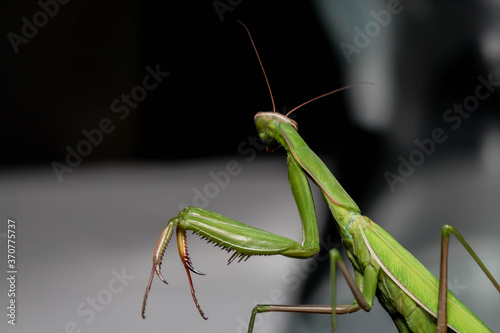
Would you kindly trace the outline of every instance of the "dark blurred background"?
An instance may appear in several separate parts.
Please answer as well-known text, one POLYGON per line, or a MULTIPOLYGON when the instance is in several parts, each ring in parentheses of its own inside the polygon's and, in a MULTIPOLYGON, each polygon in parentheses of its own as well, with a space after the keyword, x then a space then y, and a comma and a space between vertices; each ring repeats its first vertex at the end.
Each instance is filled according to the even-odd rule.
MULTIPOLYGON (((243 2, 231 10, 220 9, 222 17, 218 15, 212 2, 180 3, 171 4, 145 1, 103 2, 86 1, 59 5, 59 12, 26 43, 19 43, 17 55, 8 38, 3 38, 1 99, 4 121, 2 158, 5 164, 46 163, 65 160, 67 145, 74 147, 83 138, 81 131, 96 128, 103 117, 110 118, 117 128, 85 158, 85 162, 106 159, 139 158, 169 160, 235 153, 235 147, 230 142, 240 142, 254 131, 252 117, 258 110, 271 110, 269 94, 256 57, 246 33, 236 20, 242 20, 249 28, 264 62, 278 108, 291 108, 310 98, 340 86, 339 71, 330 45, 312 6, 304 4, 243 2), (112 112, 112 102, 142 83, 146 65, 170 74, 157 88, 147 92, 147 97, 122 120, 123 112, 112 112)), ((22 16, 30 17, 41 9, 37 2, 4 1, 2 11, 1 29, 5 37, 10 31, 21 36, 22 16)), ((319 101, 311 112, 311 120, 319 117, 344 120, 343 96, 337 95, 327 103, 336 105, 335 112, 312 112, 322 109, 319 101)), ((313 126, 325 133, 330 127, 326 121, 315 121, 313 126)))
MULTIPOLYGON (((475 93, 481 78, 500 82, 500 4, 496 1, 316 1, 308 2, 223 0, 198 2, 106 1, 40 1, 0 1, 0 109, 1 113, 0 156, 2 177, 7 183, 11 174, 30 168, 57 185, 92 166, 119 168, 130 163, 152 163, 167 168, 178 165, 201 166, 212 161, 245 157, 237 147, 255 133, 253 117, 257 111, 270 111, 272 107, 265 80, 249 38, 237 19, 249 27, 270 82, 277 110, 283 112, 326 92, 359 81, 371 81, 374 85, 361 85, 317 101, 295 113, 300 132, 314 151, 324 158, 342 184, 367 215, 386 228, 391 225, 401 239, 426 251, 428 243, 438 244, 439 227, 445 223, 481 223, 482 229, 471 230, 472 236, 481 241, 498 269, 498 258, 487 244, 499 244, 498 209, 500 174, 500 130, 497 87, 454 129, 444 118, 446 111, 475 93), (389 171, 397 175, 402 156, 406 160, 417 148, 415 140, 426 140, 435 128, 442 128, 448 138, 410 175, 391 187, 385 174, 389 171), (434 238, 428 240, 429 227, 419 226, 419 220, 432 225, 434 238), (346 44, 356 50, 346 56, 346 44), (372 37, 366 38, 370 24, 372 37)), ((323 265, 309 276, 294 302, 324 302, 313 295, 323 293, 328 267, 323 265)), ((325 217, 321 222, 322 235, 334 234, 333 222, 325 217)), ((329 317, 320 322, 315 318, 305 322, 306 329, 315 324, 328 330, 329 317)), ((19 184, 13 183, 4 187, 6 199, 19 184)), ((188 170, 179 176, 187 182, 192 175, 188 170)), ((299 331, 305 329, 291 321, 291 325, 299 331)), ((32 208, 18 204, 25 211, 32 208)))

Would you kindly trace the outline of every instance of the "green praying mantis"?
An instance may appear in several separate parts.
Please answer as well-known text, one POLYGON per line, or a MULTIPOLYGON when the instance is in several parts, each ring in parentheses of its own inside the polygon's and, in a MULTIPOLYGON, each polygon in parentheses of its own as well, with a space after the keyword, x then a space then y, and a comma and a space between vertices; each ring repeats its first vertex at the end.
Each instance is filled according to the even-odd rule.
MULTIPOLYGON (((361 310, 370 311, 376 296, 383 307, 390 315, 399 332, 493 332, 490 328, 483 322, 447 289, 448 244, 450 235, 454 234, 500 293, 500 286, 476 254, 456 229, 449 225, 442 226, 440 273, 439 280, 424 266, 383 229, 361 213, 358 206, 342 187, 322 161, 307 145, 297 132, 298 124, 287 116, 300 107, 315 100, 352 86, 352 85, 319 96, 300 105, 284 115, 275 111, 257 113, 254 118, 259 136, 270 152, 280 147, 285 149, 287 156, 289 184, 297 206, 302 226, 302 243, 242 223, 208 210, 194 207, 187 207, 169 221, 161 234, 154 250, 153 265, 143 300, 142 317, 145 318, 146 301, 155 274, 166 283, 160 269, 164 253, 175 229, 179 254, 187 273, 193 300, 201 316, 207 319, 196 298, 190 272, 204 275, 193 267, 187 250, 186 231, 190 230, 211 242, 233 253, 228 262, 245 260, 254 255, 281 255, 293 258, 310 258, 319 252, 319 239, 315 208, 308 178, 319 188, 334 218, 348 257, 354 268, 354 279, 350 274, 337 250, 330 250, 332 297, 332 305, 258 305, 253 309, 249 323, 248 333, 252 333, 256 314, 273 311, 332 314, 332 333, 336 330, 336 314, 346 314, 361 310), (346 305, 336 305, 336 282, 337 267, 345 278, 354 296, 354 303, 346 305)), ((268 85, 274 110, 274 102, 268 80, 258 53, 247 27, 240 22, 248 33, 268 85)))

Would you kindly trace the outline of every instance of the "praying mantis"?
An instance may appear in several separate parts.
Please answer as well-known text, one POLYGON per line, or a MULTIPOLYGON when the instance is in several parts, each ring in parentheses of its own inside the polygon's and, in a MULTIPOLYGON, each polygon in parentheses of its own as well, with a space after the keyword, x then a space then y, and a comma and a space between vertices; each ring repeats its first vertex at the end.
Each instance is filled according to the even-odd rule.
POLYGON ((447 288, 448 247, 450 235, 454 234, 500 293, 500 286, 460 233, 451 225, 442 226, 440 273, 439 280, 424 266, 383 229, 361 213, 360 209, 321 160, 307 145, 298 133, 298 123, 289 118, 289 114, 306 104, 352 86, 334 90, 305 102, 284 115, 276 112, 269 83, 255 45, 246 26, 240 22, 247 31, 264 74, 271 96, 273 112, 258 112, 254 119, 259 136, 270 152, 283 147, 287 155, 289 185, 298 209, 302 227, 302 243, 239 222, 214 212, 202 208, 188 207, 181 211, 178 216, 170 219, 159 238, 154 251, 152 268, 143 301, 142 314, 144 319, 146 302, 155 274, 166 283, 161 271, 162 260, 168 243, 175 231, 179 254, 186 271, 194 304, 203 318, 207 319, 197 300, 190 273, 204 275, 193 267, 187 248, 186 231, 190 230, 227 251, 232 253, 228 263, 245 260, 254 255, 281 255, 293 258, 310 258, 319 252, 319 239, 315 208, 308 178, 319 188, 334 218, 348 257, 354 268, 354 278, 349 273, 337 249, 330 250, 332 297, 331 305, 258 305, 253 309, 250 319, 248 333, 252 332, 256 316, 260 313, 273 311, 280 312, 298 312, 328 314, 332 315, 332 332, 336 331, 336 314, 346 314, 361 310, 370 311, 376 296, 384 309, 388 312, 399 332, 493 332, 488 326, 454 296, 447 288), (345 305, 336 305, 336 282, 337 268, 345 278, 354 297, 354 303, 345 305))

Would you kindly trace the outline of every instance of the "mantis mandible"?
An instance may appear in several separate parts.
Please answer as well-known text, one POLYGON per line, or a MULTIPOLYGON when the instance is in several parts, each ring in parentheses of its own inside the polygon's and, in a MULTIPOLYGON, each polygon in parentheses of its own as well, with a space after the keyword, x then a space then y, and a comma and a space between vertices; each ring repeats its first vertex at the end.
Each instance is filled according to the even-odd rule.
POLYGON ((226 250, 233 253, 228 263, 245 260, 254 255, 281 255, 293 258, 309 258, 319 252, 319 238, 314 204, 308 178, 318 186, 333 215, 348 257, 354 268, 355 278, 351 276, 336 249, 330 251, 332 291, 332 305, 257 305, 252 311, 248 332, 252 332, 256 314, 269 311, 332 314, 332 332, 336 331, 336 314, 352 313, 361 310, 370 311, 376 296, 383 307, 389 314, 400 332, 493 332, 447 289, 447 270, 449 234, 454 234, 488 277, 500 293, 500 286, 479 258, 457 230, 448 224, 442 227, 440 274, 439 280, 389 234, 367 217, 362 215, 359 208, 324 164, 299 135, 297 123, 288 117, 291 112, 308 103, 349 87, 349 86, 326 93, 298 106, 285 115, 276 112, 269 83, 259 56, 247 27, 240 22, 247 31, 264 74, 271 96, 273 112, 258 112, 254 118, 257 130, 268 151, 283 147, 287 152, 288 177, 292 193, 298 209, 303 231, 303 238, 301 243, 239 222, 211 211, 194 207, 187 207, 169 221, 161 234, 154 250, 153 265, 143 301, 142 314, 144 319, 147 297, 155 274, 166 283, 160 269, 164 253, 175 227, 179 254, 187 273, 193 300, 201 316, 207 319, 196 298, 190 272, 203 275, 193 267, 187 249, 186 230, 190 230, 226 250), (335 296, 336 266, 342 272, 354 296, 353 304, 337 305, 335 296))

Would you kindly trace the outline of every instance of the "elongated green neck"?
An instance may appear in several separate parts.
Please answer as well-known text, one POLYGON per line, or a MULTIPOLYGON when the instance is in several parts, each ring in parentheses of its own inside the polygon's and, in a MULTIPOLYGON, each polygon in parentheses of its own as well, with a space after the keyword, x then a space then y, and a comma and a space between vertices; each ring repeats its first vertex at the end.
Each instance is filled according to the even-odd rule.
POLYGON ((321 190, 325 199, 328 204, 330 209, 338 224, 339 231, 342 233, 350 228, 350 224, 354 214, 359 215, 359 209, 357 205, 342 187, 321 159, 310 149, 306 143, 297 132, 297 123, 289 118, 281 114, 273 112, 261 112, 256 114, 255 119, 256 126, 260 137, 266 145, 268 150, 273 150, 282 145, 287 152, 289 165, 292 159, 304 171, 305 171, 321 190))

